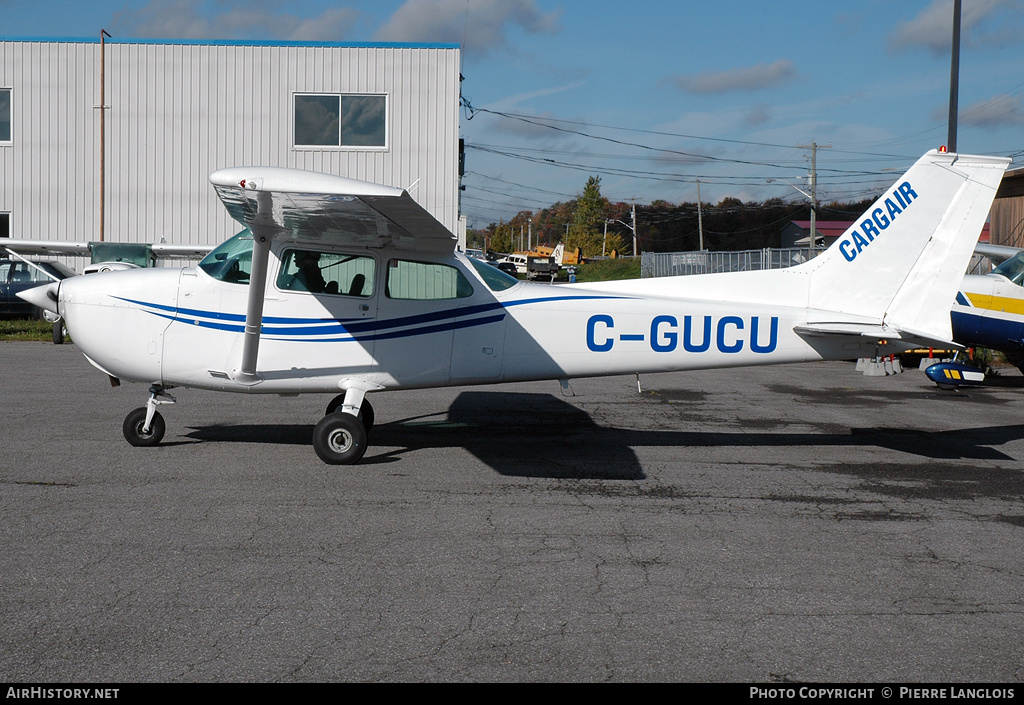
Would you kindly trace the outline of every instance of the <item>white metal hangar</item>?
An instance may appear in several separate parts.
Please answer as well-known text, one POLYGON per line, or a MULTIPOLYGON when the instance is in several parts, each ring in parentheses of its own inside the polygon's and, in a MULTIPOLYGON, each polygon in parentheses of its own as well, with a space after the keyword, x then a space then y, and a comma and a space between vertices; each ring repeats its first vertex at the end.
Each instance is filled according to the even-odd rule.
POLYGON ((237 231, 206 179, 211 172, 224 167, 258 165, 307 169, 404 188, 445 226, 458 233, 460 49, 456 44, 362 44, 157 41, 98 37, 94 39, 0 39, 0 237, 51 240, 216 244, 237 231))

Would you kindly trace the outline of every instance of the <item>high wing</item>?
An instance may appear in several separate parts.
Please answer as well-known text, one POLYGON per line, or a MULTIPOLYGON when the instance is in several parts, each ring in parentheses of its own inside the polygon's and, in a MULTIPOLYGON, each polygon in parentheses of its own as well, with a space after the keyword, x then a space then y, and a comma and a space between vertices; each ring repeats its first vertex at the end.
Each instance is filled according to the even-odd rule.
POLYGON ((5 238, 0 246, 2 250, 8 253, 15 253, 21 255, 66 255, 87 256, 91 255, 90 243, 83 241, 67 241, 12 239, 5 238))
POLYGON ((262 380, 256 372, 271 241, 276 239, 327 240, 337 244, 367 247, 393 246, 397 249, 416 252, 452 253, 456 243, 455 236, 401 189, 326 174, 276 167, 235 167, 216 171, 210 177, 210 181, 232 218, 249 228, 253 235, 253 249, 241 364, 233 373, 234 380, 244 384, 257 384, 262 380))
POLYGON ((401 250, 450 253, 455 249, 456 237, 402 189, 307 171, 273 167, 237 167, 216 171, 209 178, 230 215, 254 232, 279 238, 323 239, 342 244, 370 247, 380 247, 389 244, 401 250))
MULTIPOLYGON (((38 240, 5 238, 0 245, 0 252, 24 263, 57 282, 55 277, 37 264, 26 258, 27 255, 57 256, 62 255, 91 257, 93 264, 100 262, 131 262, 131 266, 137 266, 143 263, 150 263, 155 259, 199 259, 209 253, 213 246, 205 245, 189 245, 158 243, 152 244, 136 243, 38 240)), ((49 309, 49 305, 41 300, 32 301, 41 308, 49 309)))
MULTIPOLYGON (((98 250, 110 246, 135 245, 137 243, 126 243, 14 239, 5 239, 0 244, 0 249, 10 253, 16 253, 20 255, 60 255, 91 256, 98 250)), ((194 259, 204 257, 215 246, 209 245, 200 245, 154 243, 145 245, 158 259, 171 258, 194 259)))
POLYGON ((1000 263, 1012 257, 1022 251, 1020 248, 998 245, 993 245, 985 243, 978 243, 975 248, 975 253, 988 258, 993 262, 1000 263))

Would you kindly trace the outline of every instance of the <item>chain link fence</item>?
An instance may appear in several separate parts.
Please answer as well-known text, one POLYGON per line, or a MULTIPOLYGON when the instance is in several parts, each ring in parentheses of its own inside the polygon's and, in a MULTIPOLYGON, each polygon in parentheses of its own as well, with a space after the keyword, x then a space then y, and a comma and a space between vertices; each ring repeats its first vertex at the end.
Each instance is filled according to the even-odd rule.
MULTIPOLYGON (((699 251, 668 253, 641 252, 641 278, 739 271, 786 268, 806 261, 813 254, 805 248, 766 248, 757 250, 735 251, 699 251)), ((975 274, 988 274, 993 266, 989 259, 979 255, 974 255, 966 273, 975 274)), ((814 250, 813 255, 819 254, 824 250, 814 250)))
POLYGON ((666 253, 657 253, 645 252, 641 253, 641 277, 657 277, 753 270, 786 268, 805 261, 812 255, 807 248, 765 248, 756 250, 736 251, 701 251, 666 253))

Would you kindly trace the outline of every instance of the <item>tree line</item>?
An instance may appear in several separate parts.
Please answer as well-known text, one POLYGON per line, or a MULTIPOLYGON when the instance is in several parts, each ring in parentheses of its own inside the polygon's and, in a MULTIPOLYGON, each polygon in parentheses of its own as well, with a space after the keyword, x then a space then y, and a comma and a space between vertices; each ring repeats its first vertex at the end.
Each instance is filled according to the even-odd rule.
MULTIPOLYGON (((693 251, 699 249, 700 231, 697 203, 674 204, 659 199, 649 204, 612 203, 600 194, 600 177, 590 176, 580 196, 566 202, 559 202, 539 211, 521 211, 510 220, 490 224, 486 228, 467 231, 468 247, 508 253, 527 248, 527 232, 533 245, 564 243, 568 252, 580 247, 584 257, 595 257, 615 252, 621 255, 631 255, 633 247, 632 211, 635 207, 637 239, 640 251, 661 252, 693 251)), ((729 251, 781 247, 781 230, 792 220, 810 220, 810 203, 790 203, 778 197, 759 202, 744 202, 728 196, 716 204, 701 204, 700 220, 703 226, 704 250, 729 251)), ((818 204, 816 220, 853 220, 867 210, 874 197, 859 202, 818 204)))

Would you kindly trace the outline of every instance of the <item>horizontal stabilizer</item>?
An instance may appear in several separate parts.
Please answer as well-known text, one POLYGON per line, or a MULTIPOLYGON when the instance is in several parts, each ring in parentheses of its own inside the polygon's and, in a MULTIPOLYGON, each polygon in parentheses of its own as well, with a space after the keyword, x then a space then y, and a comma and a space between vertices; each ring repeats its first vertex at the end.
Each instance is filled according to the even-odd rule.
POLYGON ((802 337, 824 338, 829 337, 847 337, 868 338, 880 341, 889 341, 898 340, 917 347, 928 347, 946 349, 962 349, 963 346, 947 339, 941 339, 921 332, 884 325, 849 323, 830 323, 826 324, 812 324, 795 326, 794 331, 802 337))

